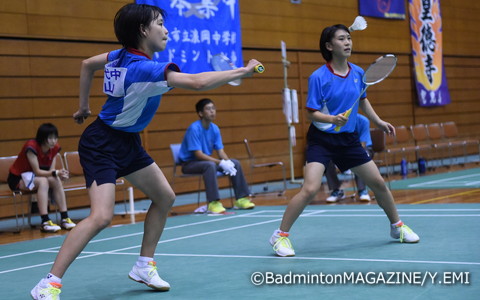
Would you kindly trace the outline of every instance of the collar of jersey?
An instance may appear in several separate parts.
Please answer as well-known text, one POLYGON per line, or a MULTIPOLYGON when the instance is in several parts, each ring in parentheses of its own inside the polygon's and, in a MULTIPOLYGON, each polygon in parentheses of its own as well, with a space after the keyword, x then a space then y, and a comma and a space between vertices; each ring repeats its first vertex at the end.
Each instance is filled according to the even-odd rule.
POLYGON ((149 59, 151 59, 151 57, 150 57, 145 53, 137 49, 131 48, 127 48, 127 50, 128 52, 136 55, 143 56, 149 59))
POLYGON ((333 74, 342 78, 344 78, 348 77, 349 73, 350 73, 351 69, 350 63, 346 63, 348 64, 348 69, 349 69, 347 73, 348 74, 342 75, 336 74, 331 66, 329 62, 326 63, 327 67, 332 73, 333 74))

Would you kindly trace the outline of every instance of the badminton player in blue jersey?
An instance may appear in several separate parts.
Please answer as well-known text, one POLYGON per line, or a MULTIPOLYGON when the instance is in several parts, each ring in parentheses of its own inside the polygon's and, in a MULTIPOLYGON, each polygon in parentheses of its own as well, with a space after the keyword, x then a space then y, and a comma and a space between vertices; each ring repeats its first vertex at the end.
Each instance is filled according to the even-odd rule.
POLYGON ((394 128, 391 124, 381 120, 372 107, 366 97, 366 93, 359 95, 365 86, 362 80, 364 71, 359 67, 347 61, 352 52, 352 41, 348 28, 343 25, 334 25, 323 29, 320 39, 320 51, 327 63, 312 73, 309 79, 308 86, 307 108, 309 117, 312 123, 307 134, 306 166, 304 184, 300 192, 291 199, 285 212, 279 229, 275 230, 270 240, 271 245, 278 256, 294 256, 295 252, 289 238, 289 232, 293 224, 321 187, 321 179, 325 170, 331 160, 337 165, 342 172, 350 169, 364 181, 374 193, 378 203, 386 214, 391 224, 390 231, 392 237, 402 242, 413 243, 419 241, 419 237, 407 226, 400 219, 391 193, 382 178, 377 167, 363 148, 355 131, 356 120, 358 108, 379 128, 390 134, 395 134, 394 128), (360 95, 362 99, 355 105, 349 118, 342 114, 351 107, 360 95), (339 132, 335 131, 335 126, 342 126, 339 132))
MULTIPOLYGON (((115 201, 115 182, 117 177, 125 177, 128 181, 147 195, 152 202, 145 219, 144 234, 139 257, 129 274, 130 278, 157 290, 170 290, 170 285, 159 277, 153 256, 158 242, 163 231, 168 213, 175 199, 175 195, 163 173, 142 147, 139 134, 151 121, 160 103, 161 95, 175 87, 198 91, 213 89, 234 80, 253 75, 255 67, 261 63, 253 59, 244 67, 228 71, 193 74, 182 73, 174 63, 161 63, 152 60, 154 53, 166 49, 168 31, 164 25, 164 11, 158 7, 146 5, 127 4, 118 11, 114 20, 115 34, 124 48, 85 59, 81 65, 79 104, 80 108, 73 116, 77 123, 82 123, 91 113, 89 107, 89 93, 95 70, 104 69, 104 91, 108 97, 97 119, 85 129, 79 143, 79 152, 91 202, 91 214, 74 228, 66 238, 49 273, 32 289, 31 294, 34 299, 59 299, 61 279, 69 266, 81 252, 90 240, 111 222, 115 201)), ((96 276, 94 272, 87 276, 96 276)))

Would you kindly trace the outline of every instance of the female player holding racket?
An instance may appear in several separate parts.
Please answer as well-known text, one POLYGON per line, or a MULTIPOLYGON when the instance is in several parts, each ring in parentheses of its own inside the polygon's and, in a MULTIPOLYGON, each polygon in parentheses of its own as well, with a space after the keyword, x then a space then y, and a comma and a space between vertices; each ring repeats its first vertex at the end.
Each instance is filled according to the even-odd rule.
POLYGON ((356 117, 359 107, 374 124, 389 134, 395 135, 395 129, 391 124, 381 120, 367 100, 365 92, 361 96, 361 100, 355 105, 349 118, 342 116, 354 103, 365 86, 362 80, 364 72, 360 67, 348 62, 352 49, 352 42, 348 28, 343 25, 334 25, 324 29, 320 38, 320 51, 327 64, 314 71, 309 79, 309 87, 307 101, 308 115, 312 123, 307 134, 306 166, 304 184, 301 190, 289 203, 284 215, 279 229, 275 230, 270 240, 276 254, 280 256, 294 256, 295 252, 289 239, 289 232, 293 224, 321 187, 321 179, 326 167, 332 159, 342 172, 350 169, 362 179, 373 191, 378 203, 387 215, 391 225, 391 236, 403 242, 414 243, 419 241, 419 237, 399 219, 392 195, 381 176, 377 167, 362 147, 358 135, 355 131, 356 117), (340 131, 335 131, 335 126, 341 126, 340 131))
MULTIPOLYGON (((176 87, 192 90, 206 90, 215 88, 237 79, 253 75, 255 66, 261 64, 254 59, 250 60, 246 67, 228 71, 191 74, 180 73, 178 67, 172 63, 162 63, 151 60, 153 54, 166 48, 168 31, 164 26, 164 11, 158 7, 146 5, 127 4, 117 12, 114 23, 115 34, 124 48, 85 59, 82 64, 80 79, 80 108, 73 116, 77 123, 82 123, 90 115, 89 102, 89 92, 95 70, 104 69, 104 92, 109 96, 97 119, 85 129, 79 143, 79 151, 81 163, 83 167, 91 201, 91 214, 74 228, 66 238, 48 275, 44 278, 32 289, 31 294, 34 299, 59 299, 61 278, 72 263, 92 238, 111 222, 115 200, 115 179, 123 176, 132 184, 146 194, 152 202, 145 219, 143 240, 139 258, 128 275, 131 279, 158 290, 169 290, 170 285, 159 277, 153 258, 157 244, 163 231, 168 213, 175 199, 175 195, 163 173, 142 147, 138 132, 142 131, 152 119, 159 105, 161 95, 176 87)), ((89 276, 97 276, 92 271, 89 276)))

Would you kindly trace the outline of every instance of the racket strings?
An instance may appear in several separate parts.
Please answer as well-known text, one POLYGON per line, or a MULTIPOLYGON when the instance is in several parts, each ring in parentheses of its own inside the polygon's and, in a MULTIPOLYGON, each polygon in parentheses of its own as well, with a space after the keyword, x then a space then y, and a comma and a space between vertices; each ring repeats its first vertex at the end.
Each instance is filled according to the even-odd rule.
POLYGON ((375 64, 371 65, 365 73, 365 84, 371 84, 378 83, 384 79, 392 72, 396 65, 396 58, 388 57, 384 57, 376 62, 375 64))

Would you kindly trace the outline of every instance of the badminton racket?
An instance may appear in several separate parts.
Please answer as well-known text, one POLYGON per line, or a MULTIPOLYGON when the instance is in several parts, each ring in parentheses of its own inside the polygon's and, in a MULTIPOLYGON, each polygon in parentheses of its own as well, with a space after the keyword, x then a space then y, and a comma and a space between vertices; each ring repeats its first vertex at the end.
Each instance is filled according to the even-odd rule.
MULTIPOLYGON (((211 62, 212 66, 215 71, 221 71, 232 70, 237 68, 229 58, 222 54, 217 54, 212 57, 212 58, 211 62)), ((258 73, 263 73, 265 69, 263 65, 259 64, 259 65, 255 66, 254 71, 258 73)), ((228 83, 233 86, 237 86, 241 84, 241 79, 237 79, 229 82, 228 83)))
MULTIPOLYGON (((378 58, 368 67, 363 76, 362 80, 365 84, 365 88, 361 92, 356 100, 353 104, 351 108, 346 111, 343 115, 347 118, 349 117, 354 107, 360 99, 369 86, 376 84, 382 81, 389 76, 396 66, 397 60, 396 56, 392 54, 387 54, 378 58)), ((338 132, 342 126, 336 126, 334 130, 338 132)))

